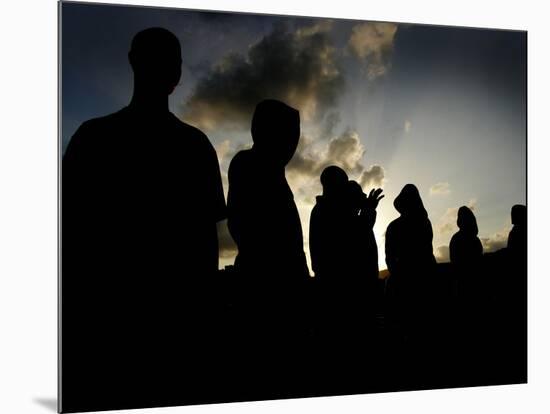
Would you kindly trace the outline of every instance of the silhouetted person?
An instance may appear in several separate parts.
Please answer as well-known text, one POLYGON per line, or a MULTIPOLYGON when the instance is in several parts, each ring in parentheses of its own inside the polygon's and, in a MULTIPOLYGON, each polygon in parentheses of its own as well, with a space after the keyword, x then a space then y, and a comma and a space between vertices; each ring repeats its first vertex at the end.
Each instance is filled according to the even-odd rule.
POLYGON ((432 227, 418 190, 413 184, 406 184, 394 201, 394 206, 401 215, 389 224, 386 233, 385 247, 386 261, 390 275, 388 281, 388 290, 390 302, 391 317, 402 323, 411 335, 419 332, 409 332, 416 329, 421 322, 423 325, 429 311, 429 295, 428 291, 435 267, 436 262, 433 253, 432 241, 433 237, 432 227))
POLYGON ((381 190, 372 190, 368 197, 364 194, 360 185, 354 181, 348 181, 346 172, 337 166, 329 166, 323 170, 320 178, 323 189, 323 195, 316 197, 317 202, 312 211, 310 219, 310 232, 309 241, 312 264, 316 277, 336 283, 347 283, 351 280, 361 277, 378 278, 378 258, 376 242, 373 231, 373 227, 376 220, 376 208, 380 199, 381 190))
POLYGON ((282 102, 274 100, 265 100, 257 104, 251 121, 252 148, 238 152, 231 161, 228 173, 229 184, 228 197, 228 228, 238 247, 238 254, 235 261, 235 270, 241 287, 240 314, 241 334, 237 341, 241 344, 237 352, 238 369, 247 380, 241 386, 256 395, 274 395, 274 378, 281 378, 285 385, 284 392, 304 386, 305 381, 300 380, 300 369, 306 349, 304 337, 307 325, 304 319, 304 313, 307 304, 304 295, 304 284, 309 282, 309 274, 304 253, 301 222, 292 192, 285 177, 285 167, 295 153, 300 135, 300 123, 299 112, 282 102))
POLYGON ((527 209, 525 205, 514 205, 511 210, 511 218, 513 226, 508 238, 507 248, 512 256, 520 260, 526 260, 527 252, 527 209))
POLYGON ((373 281, 377 281, 379 272, 378 263, 378 251, 373 229, 376 221, 376 209, 379 202, 384 196, 381 189, 372 189, 367 196, 362 190, 361 186, 355 181, 348 181, 348 187, 349 207, 351 211, 352 221, 352 225, 349 232, 352 255, 350 259, 352 273, 366 278, 372 284, 373 281))
POLYGON ((477 235, 478 231, 477 221, 473 212, 466 206, 459 207, 457 218, 457 224, 459 231, 453 235, 449 244, 450 258, 452 264, 455 272, 459 298, 465 305, 474 311, 479 300, 482 296, 483 287, 480 272, 482 263, 483 249, 481 242, 477 235))
POLYGON ((376 209, 380 201, 384 196, 381 189, 372 189, 367 196, 362 190, 361 186, 355 181, 348 181, 348 188, 349 206, 351 213, 351 224, 349 230, 349 239, 350 253, 348 269, 356 283, 351 286, 355 293, 354 312, 357 326, 373 325, 377 307, 381 304, 383 294, 382 287, 379 282, 378 249, 373 229, 376 221, 376 209))
POLYGON ((348 276, 344 270, 350 256, 349 247, 349 223, 351 223, 351 212, 347 202, 348 198, 348 176, 344 170, 336 166, 329 166, 323 170, 320 178, 323 189, 323 194, 316 197, 316 204, 312 210, 310 218, 309 241, 312 268, 317 278, 321 281, 330 280, 337 281, 348 276))
POLYGON ((460 341, 461 346, 459 348, 464 355, 470 355, 460 364, 464 369, 467 363, 473 361, 471 356, 487 342, 484 340, 487 329, 485 306, 487 302, 486 281, 487 275, 483 268, 483 246, 478 236, 478 228, 476 218, 471 209, 466 206, 461 206, 458 211, 457 218, 457 224, 459 231, 452 236, 449 246, 453 280, 455 287, 455 319, 457 323, 455 328, 456 342, 460 341))
POLYGON ((198 393, 204 385, 196 374, 191 381, 189 370, 183 370, 178 384, 168 381, 171 372, 204 360, 204 355, 194 352, 202 347, 199 333, 202 325, 208 325, 204 307, 208 292, 204 288, 218 266, 217 222, 225 217, 225 204, 218 162, 214 148, 201 131, 181 121, 168 110, 168 97, 177 85, 181 75, 181 53, 179 41, 170 31, 160 28, 150 28, 137 33, 133 39, 128 57, 134 76, 134 90, 130 104, 115 113, 83 123, 71 139, 62 162, 62 234, 63 408, 87 409, 127 408, 163 404, 173 397, 173 389, 196 385, 196 390, 189 389, 183 398, 201 398, 198 393))
POLYGON ((374 303, 378 273, 376 243, 372 229, 376 218, 376 208, 381 190, 372 191, 369 198, 363 192, 359 184, 354 181, 349 181, 346 172, 337 166, 329 166, 323 170, 320 178, 324 193, 317 197, 317 202, 311 213, 309 243, 316 283, 318 290, 316 313, 319 336, 314 346, 322 355, 323 360, 317 362, 334 376, 344 375, 343 366, 361 370, 367 350, 369 336, 374 318, 374 303), (330 355, 333 361, 328 361, 325 355, 330 355))
MULTIPOLYGON (((350 285, 350 272, 347 268, 351 254, 350 249, 350 236, 349 232, 352 220, 352 215, 348 200, 348 177, 345 171, 337 166, 328 166, 322 172, 320 178, 323 190, 323 194, 316 197, 316 203, 311 212, 309 230, 309 244, 312 268, 314 272, 315 302, 314 308, 316 329, 316 342, 311 352, 316 352, 325 360, 328 353, 340 361, 342 353, 340 348, 343 344, 350 342, 343 336, 350 328, 348 305, 349 297, 345 294, 353 290, 350 285)), ((330 361, 316 362, 322 365, 326 371, 330 361)))
POLYGON ((470 267, 477 266, 483 254, 483 248, 480 240, 477 236, 478 232, 477 222, 474 214, 468 207, 463 206, 458 209, 457 224, 459 230, 451 239, 449 247, 450 251, 450 259, 453 264, 462 268, 466 269, 470 267))
POLYGON ((511 210, 511 219, 513 226, 509 234, 507 246, 508 266, 500 277, 504 279, 505 288, 501 300, 502 316, 506 324, 506 330, 503 336, 509 338, 508 343, 509 352, 516 357, 509 362, 509 370, 515 374, 511 381, 527 381, 527 375, 527 275, 527 206, 518 204, 513 206, 511 210))
POLYGON ((300 137, 300 120, 298 111, 281 102, 274 100, 264 100, 257 105, 253 116, 251 130, 253 142, 252 148, 238 152, 230 163, 228 175, 229 180, 228 203, 228 225, 230 232, 238 247, 238 253, 235 263, 235 269, 259 280, 271 278, 273 283, 283 283, 286 279, 292 282, 297 279, 309 277, 304 251, 301 223, 292 192, 285 177, 285 167, 294 154, 300 137))

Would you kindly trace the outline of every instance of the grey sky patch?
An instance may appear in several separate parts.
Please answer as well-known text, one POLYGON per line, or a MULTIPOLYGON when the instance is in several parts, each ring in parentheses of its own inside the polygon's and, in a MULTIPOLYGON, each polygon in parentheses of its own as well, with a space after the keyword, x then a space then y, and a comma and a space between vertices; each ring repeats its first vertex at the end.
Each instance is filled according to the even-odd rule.
POLYGON ((481 237, 480 239, 485 253, 492 252, 499 250, 507 246, 508 238, 509 233, 511 229, 510 228, 506 228, 488 237, 481 237))
POLYGON ((330 165, 336 165, 341 167, 350 175, 354 175, 358 176, 365 170, 362 160, 365 150, 356 131, 348 129, 340 135, 331 139, 323 148, 313 147, 311 138, 303 137, 300 142, 295 155, 287 167, 288 174, 295 174, 310 177, 319 177, 324 168, 330 165))
POLYGON ((450 194, 450 184, 447 182, 440 182, 431 186, 429 192, 430 190, 430 195, 446 195, 450 194))

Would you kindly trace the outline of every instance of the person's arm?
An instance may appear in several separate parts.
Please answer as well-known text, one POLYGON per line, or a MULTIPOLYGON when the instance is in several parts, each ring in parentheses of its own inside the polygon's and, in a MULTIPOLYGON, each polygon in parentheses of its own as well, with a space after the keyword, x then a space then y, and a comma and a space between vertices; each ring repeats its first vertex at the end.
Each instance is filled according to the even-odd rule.
POLYGON ((322 235, 321 226, 321 221, 319 215, 319 211, 314 207, 312 211, 310 217, 309 238, 309 242, 310 254, 311 258, 312 270, 317 277, 321 271, 322 267, 321 262, 322 258, 321 245, 321 239, 322 235))
POLYGON ((247 244, 254 243, 252 235, 257 229, 253 229, 255 220, 253 216, 256 213, 251 203, 250 196, 252 193, 247 175, 246 169, 242 162, 242 158, 237 154, 231 162, 228 173, 228 179, 229 183, 227 208, 228 216, 228 227, 231 235, 240 250, 247 249, 247 244))
POLYGON ((227 218, 227 211, 221 176, 217 153, 206 136, 204 136, 207 143, 207 155, 205 165, 205 170, 204 174, 208 181, 205 185, 208 190, 207 202, 208 204, 207 208, 211 211, 212 219, 215 223, 227 218))
POLYGON ((380 188, 372 189, 369 193, 365 198, 364 202, 359 215, 367 228, 372 229, 376 221, 376 215, 377 217, 376 209, 379 203, 385 196, 381 194, 383 190, 380 188))
POLYGON ((363 208, 360 212, 358 217, 359 217, 362 224, 361 225, 368 229, 372 230, 375 224, 377 215, 377 211, 371 208, 363 208))

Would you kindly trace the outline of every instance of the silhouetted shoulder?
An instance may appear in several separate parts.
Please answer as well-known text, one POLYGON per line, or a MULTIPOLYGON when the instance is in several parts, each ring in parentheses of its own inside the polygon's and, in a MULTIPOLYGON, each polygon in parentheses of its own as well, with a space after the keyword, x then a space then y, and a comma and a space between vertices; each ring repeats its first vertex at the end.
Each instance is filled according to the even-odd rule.
POLYGON ((199 129, 193 126, 182 121, 176 116, 170 112, 170 119, 174 126, 178 131, 180 133, 190 137, 196 137, 197 140, 201 141, 210 145, 210 142, 205 133, 199 129))
POLYGON ((241 150, 233 157, 231 161, 229 166, 228 173, 229 178, 238 175, 240 175, 247 172, 250 168, 254 162, 254 157, 250 150, 241 150))
POLYGON ((90 119, 82 123, 71 138, 64 156, 64 159, 70 157, 73 152, 83 150, 83 147, 102 145, 105 138, 110 137, 115 126, 120 124, 125 116, 123 109, 114 113, 108 115, 90 119))
POLYGON ((401 218, 396 218, 389 224, 386 230, 386 234, 391 233, 398 227, 401 220, 399 219, 401 218))

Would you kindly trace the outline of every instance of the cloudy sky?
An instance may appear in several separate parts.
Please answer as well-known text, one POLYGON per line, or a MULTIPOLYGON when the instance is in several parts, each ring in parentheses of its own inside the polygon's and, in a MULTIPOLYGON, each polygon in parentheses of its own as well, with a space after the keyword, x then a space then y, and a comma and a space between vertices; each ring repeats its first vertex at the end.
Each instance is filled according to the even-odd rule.
MULTIPOLYGON (((481 239, 487 252, 505 246, 510 225, 510 206, 526 202, 526 33, 516 32, 360 21, 204 12, 170 9, 64 3, 62 11, 62 151, 81 122, 119 110, 131 100, 132 74, 126 57, 133 34, 147 27, 162 26, 174 32, 182 44, 183 73, 180 85, 170 97, 170 110, 181 119, 202 129, 216 147, 227 193, 226 173, 231 158, 238 150, 251 144, 250 121, 255 104, 265 98, 281 99, 301 111, 302 135, 298 150, 286 171, 301 216, 306 254, 308 250, 309 215, 321 188, 318 175, 326 165, 340 165, 367 190, 381 185, 386 195, 379 207, 375 232, 378 243, 381 269, 385 268, 383 249, 385 228, 397 215, 392 201, 407 182, 417 184, 434 227, 434 251, 439 261, 448 260, 448 242, 456 230, 456 212, 461 205, 469 205, 477 216, 481 239)), ((223 222, 220 228, 222 265, 231 264, 236 252, 223 222)))

